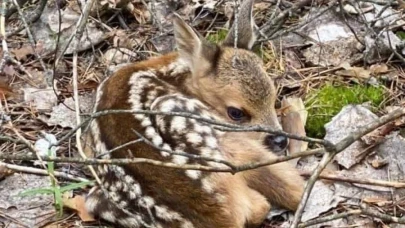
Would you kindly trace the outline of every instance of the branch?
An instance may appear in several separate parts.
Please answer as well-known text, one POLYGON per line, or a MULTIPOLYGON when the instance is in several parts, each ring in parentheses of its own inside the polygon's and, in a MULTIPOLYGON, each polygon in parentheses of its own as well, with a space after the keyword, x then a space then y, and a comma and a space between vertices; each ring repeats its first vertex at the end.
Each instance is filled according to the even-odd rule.
POLYGON ((342 218, 346 218, 349 216, 353 215, 357 215, 361 214, 361 210, 353 210, 346 212, 324 217, 318 218, 302 223, 300 223, 298 227, 301 228, 310 226, 318 224, 335 220, 342 218))
MULTIPOLYGON (((321 179, 331 180, 336 181, 343 182, 360 184, 364 184, 376 186, 390 187, 397 188, 405 188, 405 182, 396 182, 380 180, 370 179, 360 179, 352 178, 341 176, 330 174, 322 174, 318 177, 321 179)), ((307 172, 305 173, 301 173, 302 176, 311 176, 313 172, 307 172)))
MULTIPOLYGON (((5 163, 0 161, 0 166, 3 166, 11 170, 28 173, 43 175, 49 175, 49 172, 46 170, 41 169, 37 168, 22 166, 20 166, 12 164, 5 163)), ((81 182, 89 182, 89 180, 69 174, 63 172, 55 171, 53 173, 55 177, 60 177, 69 180, 81 182)))
POLYGON ((400 217, 402 218, 392 216, 385 214, 380 213, 372 210, 368 208, 366 204, 361 204, 360 206, 362 214, 370 216, 376 218, 378 218, 386 222, 392 222, 396 223, 405 224, 405 217, 400 217))
MULTIPOLYGON (((255 163, 241 164, 243 165, 236 166, 227 161, 209 159, 215 162, 230 163, 229 167, 215 167, 199 165, 180 165, 172 163, 167 162, 163 162, 151 159, 141 158, 127 158, 107 159, 85 158, 66 158, 43 156, 39 157, 43 161, 51 161, 57 163, 74 163, 91 165, 110 164, 122 165, 142 163, 147 164, 166 167, 179 169, 194 170, 198 170, 212 172, 226 172, 235 173, 253 169, 274 164, 283 162, 294 159, 300 157, 312 155, 322 152, 323 149, 314 149, 316 150, 311 150, 295 153, 292 155, 274 158, 266 161, 255 163)), ((23 155, 12 155, 0 154, 0 159, 8 160, 21 161, 35 161, 39 159, 35 156, 23 155)))

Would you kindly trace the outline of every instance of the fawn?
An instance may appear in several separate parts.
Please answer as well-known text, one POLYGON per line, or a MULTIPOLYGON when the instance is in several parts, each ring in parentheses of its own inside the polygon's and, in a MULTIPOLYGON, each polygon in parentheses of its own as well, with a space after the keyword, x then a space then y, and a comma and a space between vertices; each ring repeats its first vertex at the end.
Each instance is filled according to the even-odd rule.
MULTIPOLYGON (((239 11, 237 48, 234 47, 235 22, 232 26, 225 40, 220 45, 209 43, 175 13, 173 17, 175 38, 178 51, 137 63, 125 66, 103 81, 98 88, 94 111, 110 110, 140 110, 189 112, 214 120, 243 125, 262 124, 281 129, 275 110, 276 90, 272 79, 266 75, 262 61, 251 49, 255 40, 254 23, 252 16, 253 0, 244 0, 239 11)), ((86 198, 86 206, 89 212, 120 227, 136 227, 229 228, 258 227, 262 223, 270 209, 270 204, 275 204, 290 210, 296 210, 303 192, 303 180, 295 168, 287 163, 280 163, 234 174, 223 172, 203 172, 199 170, 188 170, 164 167, 143 163, 125 165, 98 165, 97 171, 102 184, 93 188, 86 198)), ((257 132, 237 132, 221 131, 209 124, 192 119, 179 116, 121 113, 101 116, 90 123, 88 143, 97 156, 103 158, 144 158, 181 165, 186 164, 196 164, 223 167, 224 164, 178 155, 174 155, 169 152, 185 152, 190 154, 226 160, 236 165, 248 162, 253 162, 277 156, 271 152, 285 150, 288 144, 286 137, 257 132), (111 153, 105 152, 123 144, 139 139, 142 134, 144 140, 135 144, 129 144, 111 153)))

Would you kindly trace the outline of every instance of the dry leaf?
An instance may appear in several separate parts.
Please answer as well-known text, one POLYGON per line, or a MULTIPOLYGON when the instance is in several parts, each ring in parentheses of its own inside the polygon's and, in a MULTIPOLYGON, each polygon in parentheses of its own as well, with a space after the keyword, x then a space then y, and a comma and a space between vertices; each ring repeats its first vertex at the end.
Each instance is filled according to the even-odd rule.
POLYGON ((78 195, 73 198, 69 198, 65 197, 63 199, 64 206, 74 210, 77 211, 78 215, 81 219, 82 221, 86 222, 95 221, 95 219, 90 215, 86 209, 85 204, 85 198, 82 196, 78 195))
MULTIPOLYGON (((284 130, 289 133, 301 136, 306 136, 305 128, 305 124, 307 117, 307 112, 301 98, 296 98, 290 97, 292 98, 287 98, 282 100, 282 108, 281 106, 282 112, 281 123, 284 130)), ((296 153, 301 151, 305 151, 308 147, 308 142, 303 141, 299 140, 290 139, 288 150, 290 154, 296 153)), ((290 162, 295 163, 300 159, 298 158, 290 162)))
POLYGON ((389 70, 387 65, 383 63, 379 64, 375 64, 371 66, 370 65, 370 70, 371 74, 376 75, 384 73, 387 73, 389 70))
POLYGON ((2 97, 4 97, 8 98, 7 97, 14 94, 12 89, 6 82, 0 81, 0 100, 4 98, 2 97))
POLYGON ((28 55, 30 55, 34 54, 34 52, 32 46, 28 45, 24 45, 24 46, 18 49, 12 49, 10 50, 15 56, 18 60, 25 60, 28 55))
POLYGON ((336 71, 337 76, 338 75, 350 77, 364 78, 367 79, 369 78, 371 73, 370 71, 365 69, 361 67, 350 67, 350 68, 342 70, 336 71))
MULTIPOLYGON (((334 143, 338 142, 348 135, 358 130, 358 128, 378 119, 376 115, 366 108, 360 105, 349 105, 344 107, 337 115, 333 117, 331 121, 325 125, 326 134, 324 139, 334 143)), ((360 141, 356 141, 336 156, 335 159, 338 163, 348 169, 357 163, 363 158, 359 156, 365 148, 360 141)))
POLYGON ((382 206, 386 205, 387 204, 392 203, 392 201, 390 201, 385 198, 380 197, 376 197, 370 196, 371 197, 366 197, 362 199, 363 201, 363 202, 371 204, 375 204, 381 207, 382 206))

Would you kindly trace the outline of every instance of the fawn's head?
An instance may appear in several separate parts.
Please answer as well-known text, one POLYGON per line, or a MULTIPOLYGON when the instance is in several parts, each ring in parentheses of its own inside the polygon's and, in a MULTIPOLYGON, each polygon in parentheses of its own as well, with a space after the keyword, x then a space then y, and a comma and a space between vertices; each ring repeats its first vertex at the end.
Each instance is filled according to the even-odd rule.
MULTIPOLYGON (((174 17, 174 31, 180 58, 188 65, 191 71, 191 76, 186 85, 190 92, 204 102, 208 104, 228 122, 246 125, 259 124, 267 125, 277 129, 281 129, 275 110, 276 89, 272 80, 266 73, 261 59, 251 49, 256 39, 252 12, 254 0, 245 0, 239 11, 238 24, 234 23, 222 44, 211 44, 184 22, 176 13, 174 17), (235 34, 237 39, 235 49, 235 34)), ((288 141, 286 137, 253 132, 248 135, 255 139, 260 139, 273 151, 281 151, 287 147, 288 141)))

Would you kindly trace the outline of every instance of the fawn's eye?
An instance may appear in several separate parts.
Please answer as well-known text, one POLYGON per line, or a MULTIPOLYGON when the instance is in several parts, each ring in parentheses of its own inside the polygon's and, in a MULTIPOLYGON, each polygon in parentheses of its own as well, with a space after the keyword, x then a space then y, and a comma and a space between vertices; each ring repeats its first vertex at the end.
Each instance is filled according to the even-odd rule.
POLYGON ((244 111, 241 110, 233 107, 228 107, 227 110, 228 115, 231 119, 235 121, 239 121, 243 120, 247 118, 247 116, 244 111))

